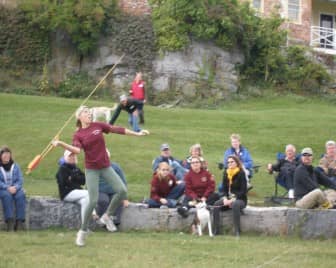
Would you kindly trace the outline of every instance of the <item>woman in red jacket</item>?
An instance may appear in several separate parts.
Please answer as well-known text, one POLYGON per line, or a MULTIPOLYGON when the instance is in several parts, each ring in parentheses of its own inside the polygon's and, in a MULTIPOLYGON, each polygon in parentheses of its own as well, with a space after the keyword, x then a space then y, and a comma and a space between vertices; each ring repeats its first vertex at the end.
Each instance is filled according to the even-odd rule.
POLYGON ((145 101, 146 103, 145 94, 145 83, 142 79, 142 74, 141 72, 137 72, 135 77, 131 85, 131 87, 129 91, 131 97, 141 102, 141 103, 138 107, 139 116, 140 120, 140 124, 144 124, 144 112, 143 108, 145 101))
POLYGON ((176 180, 175 176, 171 172, 171 168, 167 162, 161 162, 159 165, 156 173, 154 173, 151 183, 150 199, 148 200, 148 204, 150 208, 158 208, 162 206, 164 207, 175 208, 177 203, 178 198, 184 193, 184 182, 176 180))
POLYGON ((201 158, 199 157, 192 157, 191 162, 190 160, 191 167, 190 171, 186 174, 184 179, 185 183, 185 197, 183 201, 182 206, 178 208, 178 213, 183 217, 188 217, 188 210, 192 207, 199 201, 205 201, 208 205, 212 205, 215 201, 219 199, 218 193, 215 193, 215 180, 213 175, 207 170, 202 167, 201 158))

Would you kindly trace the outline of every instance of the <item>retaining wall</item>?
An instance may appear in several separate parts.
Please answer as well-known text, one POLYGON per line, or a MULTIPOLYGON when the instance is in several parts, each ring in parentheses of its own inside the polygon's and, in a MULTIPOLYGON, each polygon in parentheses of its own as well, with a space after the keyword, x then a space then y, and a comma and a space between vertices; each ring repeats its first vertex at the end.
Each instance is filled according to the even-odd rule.
MULTIPOLYGON (((308 210, 286 207, 255 207, 249 206, 245 209, 241 219, 241 224, 242 232, 248 231, 272 235, 297 235, 303 238, 336 238, 336 210, 308 210)), ((34 196, 27 199, 26 223, 27 229, 34 230, 44 229, 52 227, 63 227, 73 229, 78 229, 80 225, 80 210, 79 205, 61 201, 55 198, 34 196)), ((125 208, 122 215, 120 229, 121 231, 134 230, 177 231, 187 231, 192 223, 194 210, 191 210, 189 218, 183 218, 177 213, 176 209, 149 209, 142 204, 134 203, 130 203, 129 207, 125 208)), ((232 216, 231 211, 222 212, 221 223, 227 231, 232 228, 232 216)), ((1 206, 0 211, 0 227, 4 228, 3 215, 1 206)), ((90 227, 95 228, 93 221, 90 227)))

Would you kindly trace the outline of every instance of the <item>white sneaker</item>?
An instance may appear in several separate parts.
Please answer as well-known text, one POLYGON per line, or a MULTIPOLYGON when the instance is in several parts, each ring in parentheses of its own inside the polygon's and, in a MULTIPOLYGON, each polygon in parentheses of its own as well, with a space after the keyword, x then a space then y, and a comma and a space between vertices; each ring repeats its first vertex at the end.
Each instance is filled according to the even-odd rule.
POLYGON ((288 192, 288 198, 293 199, 294 197, 294 189, 290 189, 288 192))
POLYGON ((110 217, 105 213, 105 215, 104 213, 100 219, 100 221, 104 223, 105 224, 108 231, 112 232, 116 232, 117 230, 117 229, 110 217))
POLYGON ((76 241, 76 245, 81 247, 85 245, 85 241, 86 237, 88 234, 88 232, 81 230, 80 229, 77 233, 76 241))

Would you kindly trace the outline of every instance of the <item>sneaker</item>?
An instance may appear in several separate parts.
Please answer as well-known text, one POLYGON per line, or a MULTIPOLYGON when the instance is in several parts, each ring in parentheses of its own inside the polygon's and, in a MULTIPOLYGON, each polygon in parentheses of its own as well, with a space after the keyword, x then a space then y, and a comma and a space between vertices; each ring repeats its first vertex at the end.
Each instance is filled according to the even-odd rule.
POLYGON ((105 225, 108 231, 112 232, 116 232, 117 230, 117 229, 110 217, 105 213, 100 219, 105 225))
POLYGON ((177 211, 183 218, 187 218, 188 216, 188 211, 187 207, 183 206, 184 207, 179 207, 177 210, 177 211))
POLYGON ((161 204, 160 209, 168 209, 168 206, 166 205, 162 205, 161 204))
POLYGON ((86 237, 88 234, 88 232, 81 230, 80 229, 77 233, 76 241, 76 245, 81 247, 85 245, 85 241, 86 237))

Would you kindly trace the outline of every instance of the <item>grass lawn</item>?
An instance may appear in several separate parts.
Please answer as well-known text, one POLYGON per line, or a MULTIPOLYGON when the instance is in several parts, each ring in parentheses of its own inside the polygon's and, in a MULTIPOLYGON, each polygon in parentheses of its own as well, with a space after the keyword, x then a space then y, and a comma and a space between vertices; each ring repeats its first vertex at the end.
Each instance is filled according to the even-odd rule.
MULTIPOLYGON (((224 150, 230 145, 229 136, 233 132, 241 134, 243 144, 249 149, 256 164, 263 165, 253 179, 254 189, 249 193, 250 203, 262 203, 265 196, 272 194, 274 188, 273 177, 266 172, 265 167, 268 162, 274 162, 277 151, 283 151, 286 144, 293 143, 299 150, 307 146, 312 147, 316 155, 315 164, 324 150, 324 143, 330 139, 335 139, 334 133, 336 126, 332 104, 319 100, 293 96, 287 97, 272 97, 228 103, 216 110, 177 109, 160 109, 156 107, 145 106, 146 122, 145 128, 151 131, 151 135, 144 137, 133 137, 117 135, 107 135, 106 140, 112 155, 112 159, 121 165, 127 176, 130 201, 138 201, 148 195, 151 176, 151 162, 159 153, 160 143, 168 142, 171 146, 174 156, 181 159, 187 156, 190 145, 201 142, 210 171, 215 174, 218 183, 221 179, 221 173, 217 168, 217 162, 222 160, 224 150)), ((49 230, 20 233, 10 233, 0 232, 0 267, 177 267, 334 267, 336 249, 333 240, 302 240, 296 237, 270 237, 244 233, 239 241, 230 236, 222 236, 212 239, 206 236, 199 238, 185 234, 165 233, 130 232, 113 234, 98 231, 88 239, 86 248, 78 248, 74 246, 75 231, 53 229, 49 230)), ((82 101, 81 100, 4 94, 0 94, 1 133, 0 145, 6 144, 12 148, 15 159, 24 171, 29 162, 42 151, 82 101)), ((49 153, 32 174, 25 176, 25 188, 28 195, 47 195, 58 196, 55 178, 58 158, 64 153, 59 147, 49 153)), ((60 137, 70 143, 75 129, 74 120, 65 129, 60 137)), ((116 123, 127 127, 127 117, 124 112, 116 123)), ((90 106, 107 106, 112 104, 99 101, 89 101, 90 106)), ((83 156, 80 156, 80 166, 83 167, 83 156)))
MULTIPOLYGON (((161 143, 169 142, 175 157, 182 159, 186 157, 190 146, 195 143, 201 143, 210 171, 215 175, 217 183, 221 181, 221 172, 217 167, 217 162, 222 160, 224 150, 230 146, 229 134, 238 132, 242 137, 242 142, 249 150, 255 163, 262 166, 253 179, 254 188, 250 194, 250 203, 262 202, 265 196, 272 194, 274 188, 273 177, 267 173, 265 167, 268 162, 274 162, 277 151, 284 151, 285 144, 292 143, 300 150, 304 147, 309 146, 313 148, 316 156, 315 163, 324 151, 324 144, 327 140, 336 139, 334 135, 336 124, 332 111, 333 105, 319 100, 293 96, 289 97, 273 97, 228 103, 216 110, 177 109, 163 109, 149 106, 145 106, 146 122, 145 128, 151 131, 151 136, 141 137, 124 136, 114 134, 105 136, 107 143, 112 155, 112 159, 120 164, 126 174, 129 191, 129 200, 138 201, 149 195, 149 184, 152 172, 151 167, 152 160, 159 155, 159 148, 161 143)), ((4 94, 0 94, 0 112, 2 120, 0 140, 0 145, 6 144, 12 148, 15 159, 25 171, 28 164, 37 154, 41 153, 65 122, 76 109, 82 100, 4 94)), ((58 168, 57 161, 63 153, 62 148, 56 148, 47 155, 37 168, 29 175, 25 176, 25 185, 28 195, 47 195, 58 196, 55 178, 55 174, 58 168)), ((65 129, 61 136, 62 140, 71 143, 72 135, 75 130, 75 119, 65 129)), ((127 120, 127 114, 123 111, 116 124, 128 127, 127 120)), ((89 106, 113 106, 109 102, 89 101, 89 106)), ((83 155, 79 162, 83 168, 83 155)))
POLYGON ((335 267, 335 245, 333 240, 300 240, 296 238, 259 236, 252 234, 243 236, 238 240, 231 236, 219 236, 212 238, 207 236, 197 237, 188 234, 166 233, 150 233, 142 232, 114 233, 96 232, 87 239, 87 245, 80 249, 74 245, 75 231, 55 230, 33 231, 25 233, 0 233, 0 240, 5 242, 0 243, 1 258, 0 267, 12 268, 17 267, 129 267, 168 267, 201 267, 225 268, 254 267, 280 268, 297 267, 335 267))

